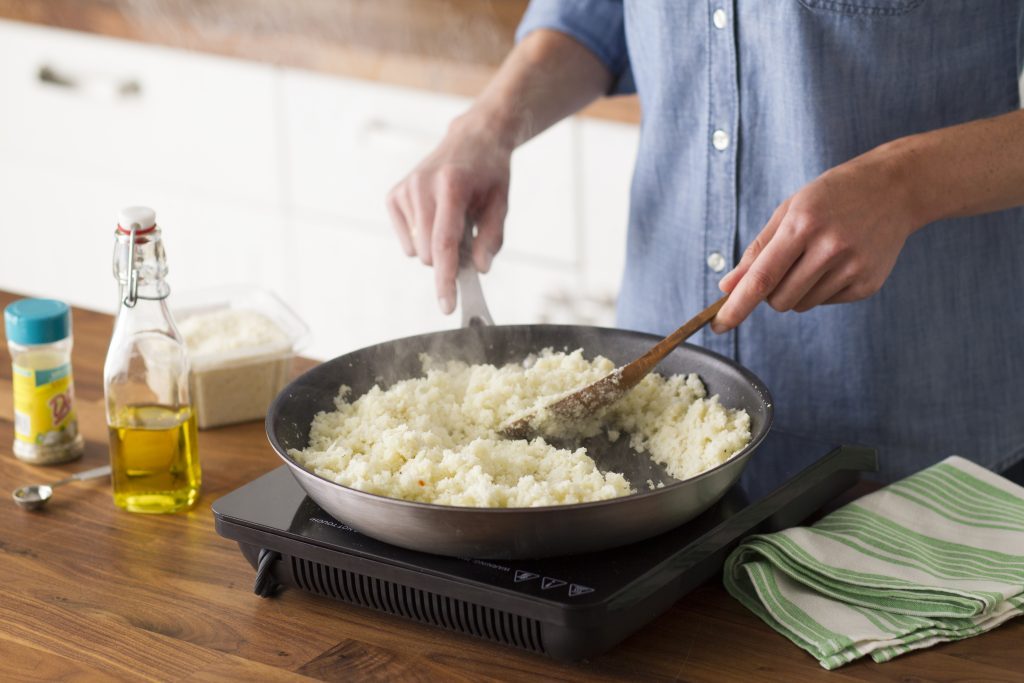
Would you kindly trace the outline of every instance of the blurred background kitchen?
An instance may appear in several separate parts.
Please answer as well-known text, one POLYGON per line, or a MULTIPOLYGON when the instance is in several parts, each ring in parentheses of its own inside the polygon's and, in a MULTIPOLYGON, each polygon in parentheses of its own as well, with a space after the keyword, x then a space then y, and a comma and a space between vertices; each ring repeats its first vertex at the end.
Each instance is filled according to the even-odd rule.
MULTIPOLYGON (((0 0, 0 289, 114 313, 118 291, 111 273, 111 246, 118 208, 136 203, 154 207, 164 232, 173 292, 239 283, 267 287, 286 301, 312 329, 304 354, 323 360, 371 343, 458 325, 437 311, 431 271, 401 253, 389 222, 384 195, 439 141, 451 119, 463 111, 506 55, 527 0, 0 0)), ((634 163, 640 113, 634 97, 605 101, 545 132, 515 153, 505 247, 483 286, 498 323, 573 322, 611 326, 624 253, 629 182, 634 163)))

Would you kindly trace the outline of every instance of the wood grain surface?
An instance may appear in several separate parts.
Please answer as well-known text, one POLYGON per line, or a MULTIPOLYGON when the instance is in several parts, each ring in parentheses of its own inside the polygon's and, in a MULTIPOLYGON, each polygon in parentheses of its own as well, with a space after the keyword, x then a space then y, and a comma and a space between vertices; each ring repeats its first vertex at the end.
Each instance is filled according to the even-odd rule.
MULTIPOLYGON (((513 44, 514 32, 529 0, 0 0, 0 17, 174 47, 465 96, 476 96, 483 88, 513 44)), ((641 111, 636 96, 601 99, 582 113, 617 121, 639 123, 641 111)))
MULTIPOLYGON (((103 464, 108 458, 102 403, 102 364, 111 328, 109 316, 74 310, 75 350, 73 360, 80 424, 88 443, 84 460, 66 466, 43 468, 20 463, 11 455, 12 406, 9 358, 0 353, 0 596, 0 680, 111 680, 282 681, 304 679, 361 681, 616 680, 753 681, 1019 681, 1024 670, 1024 620, 1013 621, 989 634, 902 657, 883 665, 862 661, 827 673, 809 656, 773 631, 728 596, 717 581, 698 589, 609 653, 583 663, 570 665, 292 590, 272 599, 259 599, 251 591, 254 572, 233 543, 216 535, 209 506, 215 499, 279 465, 258 422, 200 432, 204 495, 193 512, 172 516, 133 515, 113 507, 108 483, 101 480, 60 488, 46 510, 34 514, 20 510, 6 496, 14 488, 103 464)), ((0 292, 0 308, 15 298, 0 292)))

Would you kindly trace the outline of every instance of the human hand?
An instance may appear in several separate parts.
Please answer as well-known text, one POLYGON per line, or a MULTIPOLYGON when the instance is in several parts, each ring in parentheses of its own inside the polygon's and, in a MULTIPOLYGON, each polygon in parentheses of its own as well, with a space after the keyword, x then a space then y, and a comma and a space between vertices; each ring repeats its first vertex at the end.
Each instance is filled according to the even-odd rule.
POLYGON ((401 246, 408 256, 418 256, 423 263, 434 267, 435 285, 440 310, 447 315, 454 311, 456 299, 455 279, 459 264, 459 247, 468 218, 475 221, 477 233, 472 246, 473 263, 480 272, 487 272, 503 241, 503 228, 507 207, 512 145, 503 143, 501 137, 463 116, 454 122, 440 145, 388 193, 387 206, 401 246))
POLYGON ((804 312, 818 305, 851 302, 866 298, 878 291, 890 273, 907 238, 922 225, 904 176, 888 158, 886 148, 882 147, 829 170, 791 196, 776 209, 765 227, 745 251, 739 264, 721 279, 720 288, 731 296, 711 324, 714 332, 721 333, 736 327, 765 299, 774 310, 804 312))

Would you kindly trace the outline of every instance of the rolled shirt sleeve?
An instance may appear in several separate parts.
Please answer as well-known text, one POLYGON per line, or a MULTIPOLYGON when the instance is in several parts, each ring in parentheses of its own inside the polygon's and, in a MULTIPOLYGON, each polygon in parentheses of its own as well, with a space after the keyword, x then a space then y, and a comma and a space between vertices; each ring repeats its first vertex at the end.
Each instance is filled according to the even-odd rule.
POLYGON ((536 29, 551 29, 568 35, 590 50, 613 74, 613 83, 608 94, 627 94, 636 92, 630 67, 624 23, 623 0, 531 0, 516 32, 516 41, 520 41, 536 29))

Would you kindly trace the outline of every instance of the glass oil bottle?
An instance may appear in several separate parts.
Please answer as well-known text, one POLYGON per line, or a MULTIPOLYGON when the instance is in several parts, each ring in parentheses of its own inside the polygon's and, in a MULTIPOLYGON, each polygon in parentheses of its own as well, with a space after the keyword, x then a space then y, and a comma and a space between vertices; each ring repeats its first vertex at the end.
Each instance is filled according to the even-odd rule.
POLYGON ((166 303, 170 290, 166 282, 167 266, 161 231, 151 208, 131 207, 121 210, 115 236, 113 270, 119 286, 119 307, 104 367, 104 386, 115 504, 134 513, 171 513, 190 509, 198 499, 201 484, 196 421, 189 395, 189 362, 186 347, 166 303))

